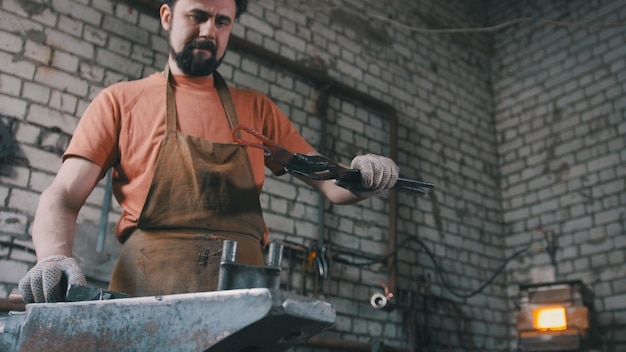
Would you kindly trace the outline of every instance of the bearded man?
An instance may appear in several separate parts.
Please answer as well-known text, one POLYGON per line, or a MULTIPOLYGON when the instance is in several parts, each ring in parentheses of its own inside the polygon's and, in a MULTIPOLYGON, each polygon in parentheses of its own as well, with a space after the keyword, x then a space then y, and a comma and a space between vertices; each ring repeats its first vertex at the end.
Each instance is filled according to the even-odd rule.
MULTIPOLYGON (((262 214, 259 198, 265 176, 265 158, 261 149, 247 148, 232 142, 232 128, 239 124, 249 126, 292 152, 310 155, 320 155, 301 136, 288 119, 267 96, 251 90, 229 88, 217 71, 227 51, 229 39, 237 18, 246 10, 247 0, 167 0, 160 8, 161 24, 167 33, 170 49, 168 63, 163 71, 135 81, 117 83, 102 90, 87 108, 63 157, 63 162, 53 182, 41 195, 32 231, 38 262, 20 282, 19 288, 25 302, 54 302, 64 299, 60 284, 64 276, 70 284, 85 284, 85 277, 80 266, 71 256, 78 212, 100 179, 112 168, 113 193, 123 210, 116 229, 116 237, 123 246, 108 289, 136 296, 161 295, 216 290, 223 240, 237 240, 239 264, 263 265, 262 250, 269 235, 262 214)), ((398 169, 394 162, 385 157, 369 154, 355 157, 352 166, 362 170, 364 193, 355 194, 331 181, 303 180, 322 193, 333 203, 347 204, 391 188, 397 179, 398 169)))

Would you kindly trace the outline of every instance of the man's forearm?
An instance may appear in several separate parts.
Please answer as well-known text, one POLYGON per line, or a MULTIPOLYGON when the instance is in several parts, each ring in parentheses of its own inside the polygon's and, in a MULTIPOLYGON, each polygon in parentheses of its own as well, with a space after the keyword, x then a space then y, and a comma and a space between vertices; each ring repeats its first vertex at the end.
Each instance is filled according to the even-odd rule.
POLYGON ((38 261, 50 256, 59 254, 67 256, 72 256, 72 249, 75 231, 75 227, 78 210, 74 209, 63 202, 58 192, 51 188, 49 188, 41 195, 33 226, 32 234, 33 242, 37 255, 38 261))
POLYGON ((43 259, 52 255, 60 255, 71 256, 77 217, 80 209, 102 175, 101 169, 97 164, 85 159, 75 157, 65 160, 53 182, 41 195, 36 213, 32 232, 33 242, 39 260, 43 259))

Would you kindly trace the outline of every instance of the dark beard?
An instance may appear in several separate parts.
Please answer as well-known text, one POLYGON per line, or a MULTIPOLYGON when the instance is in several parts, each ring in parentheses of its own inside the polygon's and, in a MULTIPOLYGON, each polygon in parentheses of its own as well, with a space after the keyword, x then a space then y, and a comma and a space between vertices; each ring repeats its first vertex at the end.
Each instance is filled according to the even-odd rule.
POLYGON ((183 73, 189 76, 199 77, 208 76, 214 73, 221 63, 224 57, 217 59, 217 48, 213 42, 206 40, 195 40, 187 43, 181 52, 176 52, 170 45, 170 54, 177 64, 183 73), (193 49, 200 49, 209 50, 211 53, 211 57, 206 59, 200 59, 195 57, 193 53, 193 49))

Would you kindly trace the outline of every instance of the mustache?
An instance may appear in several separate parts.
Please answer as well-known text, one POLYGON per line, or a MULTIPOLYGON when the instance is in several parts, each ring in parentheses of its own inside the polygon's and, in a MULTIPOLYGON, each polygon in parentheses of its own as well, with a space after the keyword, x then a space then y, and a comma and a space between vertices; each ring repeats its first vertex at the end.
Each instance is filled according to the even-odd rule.
POLYGON ((217 48, 215 43, 209 40, 195 40, 187 44, 188 48, 192 49, 211 50, 209 51, 214 52, 218 49, 217 48))

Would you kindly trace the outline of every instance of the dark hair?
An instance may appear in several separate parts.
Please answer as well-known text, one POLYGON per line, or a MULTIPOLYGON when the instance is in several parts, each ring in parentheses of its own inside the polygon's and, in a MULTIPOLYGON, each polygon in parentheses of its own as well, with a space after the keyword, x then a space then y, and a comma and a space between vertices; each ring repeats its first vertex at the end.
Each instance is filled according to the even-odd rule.
MULTIPOLYGON (((237 18, 244 13, 247 9, 248 0, 234 0, 236 4, 236 14, 235 18, 237 18)), ((163 3, 173 8, 173 7, 177 0, 163 0, 163 3)))

